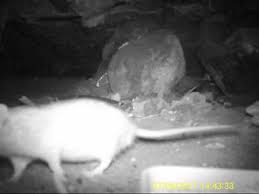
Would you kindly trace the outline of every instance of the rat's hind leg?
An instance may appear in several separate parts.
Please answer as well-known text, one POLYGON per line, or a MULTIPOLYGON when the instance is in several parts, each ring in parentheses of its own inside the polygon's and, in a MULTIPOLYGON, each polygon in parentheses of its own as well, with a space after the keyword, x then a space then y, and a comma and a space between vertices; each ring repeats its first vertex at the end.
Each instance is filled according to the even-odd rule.
POLYGON ((67 193, 67 190, 65 186, 66 179, 65 174, 61 166, 61 163, 60 159, 54 158, 51 159, 47 161, 50 169, 52 170, 53 174, 54 183, 56 188, 59 193, 67 193))
POLYGON ((83 171, 83 175, 87 177, 92 177, 97 175, 101 175, 110 165, 112 161, 112 159, 110 158, 104 158, 106 159, 101 159, 100 162, 99 166, 97 166, 94 170, 88 171, 84 170, 86 171, 83 171))
POLYGON ((28 164, 32 161, 32 159, 20 157, 16 157, 15 155, 15 157, 11 157, 10 159, 14 169, 14 172, 11 178, 10 177, 8 181, 7 179, 7 182, 14 182, 18 181, 21 177, 23 172, 26 168, 28 164))

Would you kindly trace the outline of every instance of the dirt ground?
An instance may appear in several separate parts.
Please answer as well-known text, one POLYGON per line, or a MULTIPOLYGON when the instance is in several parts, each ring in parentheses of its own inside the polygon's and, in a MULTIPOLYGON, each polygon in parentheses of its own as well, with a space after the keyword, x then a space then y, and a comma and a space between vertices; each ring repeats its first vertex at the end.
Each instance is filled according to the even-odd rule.
MULTIPOLYGON (((72 192, 85 192, 89 193, 96 192, 138 192, 140 187, 140 178, 142 170, 155 165, 167 165, 198 166, 245 169, 259 169, 259 163, 257 162, 259 147, 258 139, 259 135, 258 128, 249 125, 249 116, 244 114, 244 107, 225 108, 217 105, 204 119, 209 123, 234 124, 245 124, 243 125, 237 125, 242 128, 243 133, 239 136, 232 135, 203 137, 179 140, 172 140, 160 142, 142 141, 138 140, 134 146, 119 155, 113 162, 103 175, 91 179, 83 177, 80 173, 83 169, 89 169, 94 167, 95 163, 77 164, 64 164, 63 166, 68 176, 68 182, 67 187, 72 192)), ((59 79, 50 78, 46 79, 1 80, 0 89, 1 93, 0 98, 1 103, 5 103, 11 106, 18 104, 18 100, 22 95, 32 99, 39 99, 45 96, 63 96, 88 94, 93 91, 94 94, 105 95, 105 91, 95 88, 92 91, 93 85, 83 78, 73 79, 59 79)), ((0 189, 0 193, 21 193, 25 192, 36 193, 45 192, 43 193, 56 192, 51 173, 47 165, 41 162, 35 162, 28 166, 21 179, 16 183, 1 184, 0 189)), ((139 124, 148 127, 159 128, 170 127, 171 124, 158 118, 151 118, 139 121, 139 124)), ((0 181, 6 180, 12 173, 12 167, 6 158, 0 159, 0 181)))

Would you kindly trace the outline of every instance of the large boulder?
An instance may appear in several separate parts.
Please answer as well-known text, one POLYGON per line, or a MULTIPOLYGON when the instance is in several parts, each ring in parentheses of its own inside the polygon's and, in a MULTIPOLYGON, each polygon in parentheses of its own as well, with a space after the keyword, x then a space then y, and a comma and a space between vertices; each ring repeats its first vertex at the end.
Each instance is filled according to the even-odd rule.
MULTIPOLYGON (((107 73, 109 63, 112 57, 116 52, 124 43, 137 39, 146 35, 153 31, 158 30, 160 27, 157 22, 153 19, 149 19, 145 18, 141 17, 143 18, 138 18, 137 20, 129 21, 123 24, 118 26, 113 34, 107 42, 106 42, 102 51, 102 62, 98 68, 97 72, 94 76, 97 80, 101 78, 102 80, 102 76, 107 73)), ((106 76, 104 76, 105 80, 104 83, 106 83, 106 76)))
POLYGON ((179 40, 173 32, 168 30, 158 30, 138 39, 130 41, 119 49, 113 56, 110 62, 108 70, 108 74, 111 90, 115 93, 119 93, 122 99, 131 98, 138 96, 151 96, 156 95, 163 98, 167 94, 169 94, 171 90, 180 80, 185 74, 186 68, 183 50, 179 40))

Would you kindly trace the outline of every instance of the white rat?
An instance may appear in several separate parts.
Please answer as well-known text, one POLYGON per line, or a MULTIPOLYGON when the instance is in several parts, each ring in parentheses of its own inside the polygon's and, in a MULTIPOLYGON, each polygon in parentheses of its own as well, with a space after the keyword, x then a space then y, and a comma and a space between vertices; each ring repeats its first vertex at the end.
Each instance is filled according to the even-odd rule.
POLYGON ((14 173, 10 180, 14 181, 18 180, 29 163, 36 159, 39 159, 46 162, 53 173, 55 184, 59 192, 63 193, 67 192, 64 182, 66 179, 61 164, 62 161, 71 162, 85 162, 91 160, 97 160, 101 163, 92 171, 84 171, 83 174, 88 176, 93 175, 102 174, 104 170, 108 168, 116 154, 132 144, 136 138, 151 139, 155 140, 181 138, 192 135, 201 135, 221 132, 235 132, 234 126, 223 125, 188 127, 161 130, 157 131, 144 129, 136 126, 127 115, 127 114, 118 108, 106 102, 93 99, 77 99, 75 100, 66 100, 50 103, 52 104, 37 106, 22 106, 10 108, 3 104, 0 104, 0 155, 9 158, 13 165, 14 169, 14 173))

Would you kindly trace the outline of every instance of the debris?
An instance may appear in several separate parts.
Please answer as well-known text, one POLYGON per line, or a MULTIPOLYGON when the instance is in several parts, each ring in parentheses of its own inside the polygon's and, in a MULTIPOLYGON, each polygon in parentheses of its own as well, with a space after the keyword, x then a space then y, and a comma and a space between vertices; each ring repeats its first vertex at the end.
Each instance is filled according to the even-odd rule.
POLYGON ((225 148, 225 145, 221 143, 217 142, 213 143, 211 143, 206 145, 205 147, 209 149, 221 149, 225 148))
POLYGON ((90 28, 92 27, 96 27, 97 25, 104 24, 105 20, 105 14, 101 14, 96 16, 95 16, 88 19, 82 19, 82 26, 85 26, 90 28))
POLYGON ((196 121, 192 120, 189 120, 186 125, 187 126, 198 126, 199 125, 196 121))
POLYGON ((56 97, 44 96, 43 97, 32 100, 25 96, 23 96, 19 98, 19 101, 23 104, 31 106, 35 106, 39 104, 49 104, 49 103, 58 101, 60 100, 56 97))
POLYGON ((25 96, 23 96, 19 98, 19 101, 24 104, 27 105, 31 106, 35 106, 35 103, 27 97, 25 96))
POLYGON ((109 83, 107 72, 106 72, 97 80, 96 84, 96 88, 97 86, 98 88, 104 85, 110 84, 109 83))
POLYGON ((169 107, 169 105, 166 101, 161 98, 157 97, 151 98, 142 98, 136 97, 136 98, 132 100, 132 114, 137 117, 144 117, 152 115, 156 115, 160 114, 162 110, 169 107))
POLYGON ((201 116, 209 112, 212 108, 212 104, 208 103, 205 96, 197 92, 193 92, 186 95, 180 100, 174 100, 170 103, 161 98, 157 97, 149 98, 142 97, 137 97, 132 100, 132 109, 130 113, 136 117, 146 118, 153 116, 160 116, 164 119, 171 122, 182 122, 186 123, 186 126, 193 126, 198 125, 199 121, 197 119, 201 116))
POLYGON ((174 108, 180 105, 186 105, 188 104, 194 106, 199 109, 202 108, 208 108, 210 110, 212 107, 212 105, 206 101, 206 96, 198 92, 193 92, 186 95, 180 100, 176 101, 172 101, 171 106, 171 108, 174 108))
POLYGON ((206 97, 198 92, 191 92, 193 93, 188 93, 188 95, 185 95, 182 100, 186 102, 186 103, 197 104, 202 104, 206 103, 206 97))
POLYGON ((162 112, 161 115, 165 119, 170 121, 177 122, 185 123, 186 126, 194 126, 199 124, 201 116, 202 117, 209 112, 212 108, 212 104, 206 101, 206 97, 198 92, 193 92, 191 93, 186 95, 180 100, 174 100, 170 103, 172 104, 162 112))
POLYGON ((110 95, 110 99, 117 101, 121 101, 121 97, 119 93, 113 93, 111 94, 110 95))
POLYGON ((57 97, 45 96, 37 100, 37 104, 49 104, 50 103, 59 101, 59 99, 57 97))
POLYGON ((207 101, 212 102, 214 101, 215 97, 214 98, 214 93, 211 91, 207 91, 209 92, 204 92, 202 93, 207 101))
POLYGON ((224 106, 228 108, 232 107, 232 103, 228 101, 226 102, 224 102, 224 106))
POLYGON ((175 121, 176 117, 177 111, 167 110, 168 109, 163 109, 160 114, 162 117, 163 118, 172 122, 175 121))

